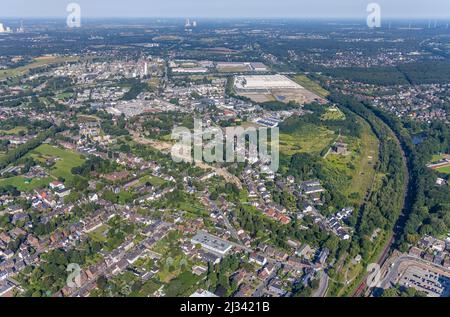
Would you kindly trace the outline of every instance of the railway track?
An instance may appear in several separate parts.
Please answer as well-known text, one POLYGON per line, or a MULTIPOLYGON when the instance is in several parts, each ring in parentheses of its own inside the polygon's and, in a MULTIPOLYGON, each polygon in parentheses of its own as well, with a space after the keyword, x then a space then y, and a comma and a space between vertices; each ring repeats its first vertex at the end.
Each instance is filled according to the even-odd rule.
MULTIPOLYGON (((406 209, 408 208, 407 203, 410 178, 409 170, 407 162, 407 158, 404 150, 398 137, 392 129, 385 123, 380 119, 381 122, 388 128, 395 140, 395 141, 402 153, 403 166, 404 172, 404 180, 403 195, 401 212, 395 224, 393 232, 389 240, 386 244, 381 254, 378 259, 377 263, 381 268, 389 255, 391 250, 392 250, 398 233, 401 233, 405 219, 408 213, 406 209)), ((353 294, 353 297, 359 297, 364 295, 367 285, 366 281, 369 273, 364 276, 362 281, 356 290, 353 294)))

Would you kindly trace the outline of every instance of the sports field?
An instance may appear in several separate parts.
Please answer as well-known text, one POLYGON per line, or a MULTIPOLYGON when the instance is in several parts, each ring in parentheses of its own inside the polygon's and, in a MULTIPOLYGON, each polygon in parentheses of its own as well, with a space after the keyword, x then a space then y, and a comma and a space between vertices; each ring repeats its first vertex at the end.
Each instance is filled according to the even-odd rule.
POLYGON ((447 166, 436 169, 439 173, 450 174, 450 165, 447 165, 447 166))

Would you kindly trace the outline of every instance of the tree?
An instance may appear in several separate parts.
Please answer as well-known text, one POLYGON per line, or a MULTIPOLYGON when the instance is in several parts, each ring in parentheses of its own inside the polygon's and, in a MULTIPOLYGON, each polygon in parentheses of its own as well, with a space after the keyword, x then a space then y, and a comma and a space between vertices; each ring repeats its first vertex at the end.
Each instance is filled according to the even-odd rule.
POLYGON ((98 288, 103 291, 105 291, 107 287, 108 283, 108 279, 103 275, 99 276, 96 283, 98 288))

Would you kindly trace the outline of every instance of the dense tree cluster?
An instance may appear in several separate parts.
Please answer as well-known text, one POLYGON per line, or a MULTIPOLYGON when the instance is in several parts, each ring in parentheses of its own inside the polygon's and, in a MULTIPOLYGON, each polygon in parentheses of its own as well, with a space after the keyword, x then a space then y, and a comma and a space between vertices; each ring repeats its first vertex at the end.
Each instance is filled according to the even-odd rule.
MULTIPOLYGON (((381 120, 364 104, 351 97, 335 93, 329 97, 332 101, 354 112, 364 118, 370 124, 372 129, 380 141, 380 157, 379 172, 384 175, 381 186, 382 190, 378 190, 373 192, 367 203, 362 207, 357 224, 357 231, 359 239, 359 246, 364 259, 368 259, 373 251, 373 243, 369 240, 376 228, 392 231, 401 214, 407 183, 402 155, 402 149, 395 141, 392 130, 381 120)), ((409 203, 406 198, 406 205, 409 203)))
POLYGON ((3 156, 0 159, 0 168, 3 168, 16 161, 26 154, 40 145, 49 137, 54 135, 59 130, 55 128, 51 128, 46 131, 40 133, 34 138, 21 145, 16 148, 9 151, 3 156))
MULTIPOLYGON (((403 232, 399 238, 398 243, 402 250, 407 249, 407 243, 416 243, 422 234, 429 234, 437 236, 447 233, 450 226, 450 188, 447 186, 437 187, 435 183, 438 173, 430 169, 426 166, 431 159, 433 154, 446 153, 450 152, 450 130, 447 124, 439 122, 435 122, 429 125, 424 124, 417 128, 413 123, 406 124, 406 129, 399 120, 378 109, 373 109, 374 112, 393 129, 400 140, 407 156, 410 173, 410 194, 408 198, 409 212, 402 221, 404 228, 403 232), (419 128, 424 135, 424 140, 415 146, 412 140, 410 133, 419 128)), ((448 177, 441 174, 441 177, 448 177)))
POLYGON ((108 173, 114 171, 116 165, 109 160, 105 160, 97 156, 90 156, 81 166, 72 168, 71 173, 79 175, 88 177, 91 172, 96 172, 100 174, 103 174, 108 173))
POLYGON ((92 240, 86 240, 83 244, 76 248, 70 250, 56 249, 42 255, 42 264, 36 267, 29 266, 24 269, 20 276, 26 286, 24 297, 36 296, 40 297, 45 296, 52 296, 66 285, 68 274, 67 268, 70 263, 76 263, 82 267, 87 261, 87 259, 97 254, 102 248, 101 244, 92 240))

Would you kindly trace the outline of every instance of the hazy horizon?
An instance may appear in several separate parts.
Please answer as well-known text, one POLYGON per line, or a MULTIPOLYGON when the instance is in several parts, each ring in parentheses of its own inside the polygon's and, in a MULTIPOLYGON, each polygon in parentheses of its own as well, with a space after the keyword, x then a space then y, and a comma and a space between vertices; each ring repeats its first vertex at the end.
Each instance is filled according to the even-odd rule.
POLYGON ((63 18, 67 17, 66 6, 72 2, 78 3, 81 7, 82 18, 180 18, 184 17, 209 18, 254 18, 295 19, 361 19, 367 17, 366 7, 368 3, 375 2, 381 5, 382 17, 392 19, 450 19, 450 0, 444 0, 400 0, 396 1, 388 0, 369 1, 361 0, 316 0, 249 0, 245 1, 239 0, 218 1, 210 0, 130 0, 126 1, 102 0, 80 0, 76 1, 44 0, 37 2, 31 2, 27 0, 0 0, 0 17, 5 18, 63 18))

